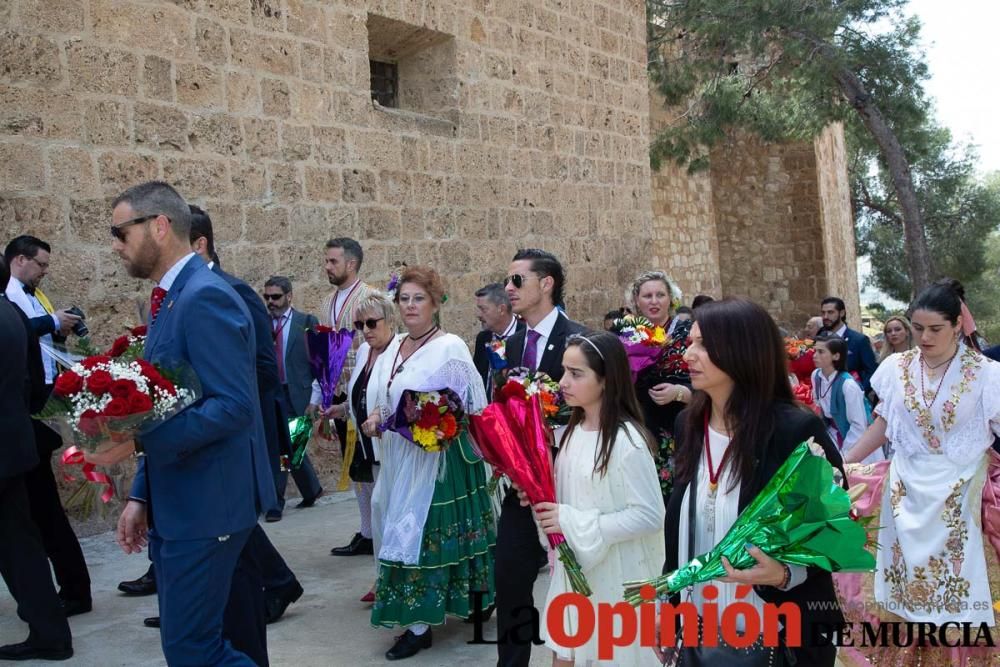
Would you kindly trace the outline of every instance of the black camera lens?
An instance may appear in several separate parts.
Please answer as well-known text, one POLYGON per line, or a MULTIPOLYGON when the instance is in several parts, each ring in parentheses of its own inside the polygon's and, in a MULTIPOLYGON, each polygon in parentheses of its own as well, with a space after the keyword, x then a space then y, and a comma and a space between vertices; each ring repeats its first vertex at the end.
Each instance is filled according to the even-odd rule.
POLYGON ((80 338, 85 338, 89 336, 89 329, 85 322, 85 314, 79 307, 75 306, 67 309, 67 312, 76 315, 82 319, 74 325, 71 330, 73 334, 80 338))

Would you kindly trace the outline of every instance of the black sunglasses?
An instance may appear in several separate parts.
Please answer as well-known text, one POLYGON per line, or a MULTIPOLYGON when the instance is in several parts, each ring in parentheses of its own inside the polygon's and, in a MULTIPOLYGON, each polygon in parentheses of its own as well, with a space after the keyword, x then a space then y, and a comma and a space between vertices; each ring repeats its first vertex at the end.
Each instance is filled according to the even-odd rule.
POLYGON ((378 322, 382 321, 385 318, 368 318, 370 319, 354 321, 354 328, 359 331, 363 331, 364 327, 365 328, 373 330, 376 328, 378 322))
POLYGON ((126 234, 122 231, 126 228, 134 225, 141 224, 156 218, 161 214, 150 215, 142 216, 128 220, 117 225, 111 225, 110 228, 111 235, 116 239, 124 243, 126 239, 126 234))
POLYGON ((277 301, 283 298, 286 294, 272 294, 264 293, 263 296, 264 299, 270 301, 277 301))
POLYGON ((506 276, 503 281, 503 286, 505 287, 509 284, 513 284, 514 288, 519 289, 523 286, 525 280, 536 276, 527 276, 520 274, 511 274, 513 275, 506 276))

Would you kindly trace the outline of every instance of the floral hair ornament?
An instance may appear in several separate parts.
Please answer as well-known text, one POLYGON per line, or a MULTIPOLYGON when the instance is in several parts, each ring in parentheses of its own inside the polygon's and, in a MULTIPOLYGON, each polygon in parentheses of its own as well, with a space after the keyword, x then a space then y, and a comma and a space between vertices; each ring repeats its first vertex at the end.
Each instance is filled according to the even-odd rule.
POLYGON ((386 294, 392 301, 395 297, 396 291, 398 287, 400 278, 399 273, 394 271, 390 276, 390 279, 385 289, 386 294))

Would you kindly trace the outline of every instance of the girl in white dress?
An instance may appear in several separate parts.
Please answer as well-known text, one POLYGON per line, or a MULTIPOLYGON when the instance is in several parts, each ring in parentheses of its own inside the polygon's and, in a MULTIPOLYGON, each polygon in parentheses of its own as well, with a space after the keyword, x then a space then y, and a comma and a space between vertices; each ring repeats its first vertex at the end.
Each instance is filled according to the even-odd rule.
MULTIPOLYGON (((876 408, 876 420, 848 455, 848 462, 859 462, 889 438, 896 449, 883 491, 874 596, 889 618, 917 622, 965 622, 995 626, 994 602, 999 596, 995 554, 983 538, 980 515, 990 447, 995 434, 1000 434, 1000 366, 977 351, 962 326, 970 319, 960 283, 945 279, 922 291, 912 306, 912 324, 917 348, 888 357, 872 377, 872 386, 882 400, 876 408)), ((948 650, 938 652, 946 662, 948 650)), ((930 656, 919 656, 926 665, 930 656)))
MULTIPOLYGON (((592 604, 620 602, 623 598, 623 581, 659 575, 665 555, 663 534, 664 506, 649 436, 642 425, 641 413, 634 393, 625 349, 616 336, 607 332, 591 332, 569 338, 563 358, 564 374, 560 383, 566 402, 574 409, 568 425, 558 436, 559 448, 555 461, 557 503, 539 503, 533 508, 542 533, 563 533, 572 548, 593 591, 592 604)), ((546 623, 548 608, 557 595, 572 591, 561 561, 556 561, 541 624, 546 644, 554 651, 553 666, 598 664, 596 631, 589 642, 575 649, 558 646, 547 634, 546 623)), ((612 660, 604 664, 627 665, 659 664, 651 652, 636 641, 633 646, 616 648, 612 660)), ((576 613, 564 613, 563 629, 572 636, 577 632, 576 613)))

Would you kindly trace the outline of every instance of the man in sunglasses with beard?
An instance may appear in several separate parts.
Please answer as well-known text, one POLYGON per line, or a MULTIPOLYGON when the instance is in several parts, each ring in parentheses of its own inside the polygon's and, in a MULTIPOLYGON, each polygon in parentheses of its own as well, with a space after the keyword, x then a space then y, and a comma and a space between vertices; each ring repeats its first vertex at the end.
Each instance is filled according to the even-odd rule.
MULTIPOLYGON (((546 373, 556 382, 563 376, 562 359, 567 336, 588 331, 585 326, 568 318, 559 308, 563 301, 564 271, 558 259, 550 253, 536 249, 523 249, 516 252, 503 283, 513 311, 528 326, 507 338, 506 353, 509 368, 525 367, 546 373)), ((527 667, 530 661, 531 642, 538 619, 534 606, 533 589, 540 563, 545 557, 530 508, 520 506, 516 492, 511 490, 504 499, 498 526, 495 571, 498 638, 498 664, 502 667, 527 667)))

